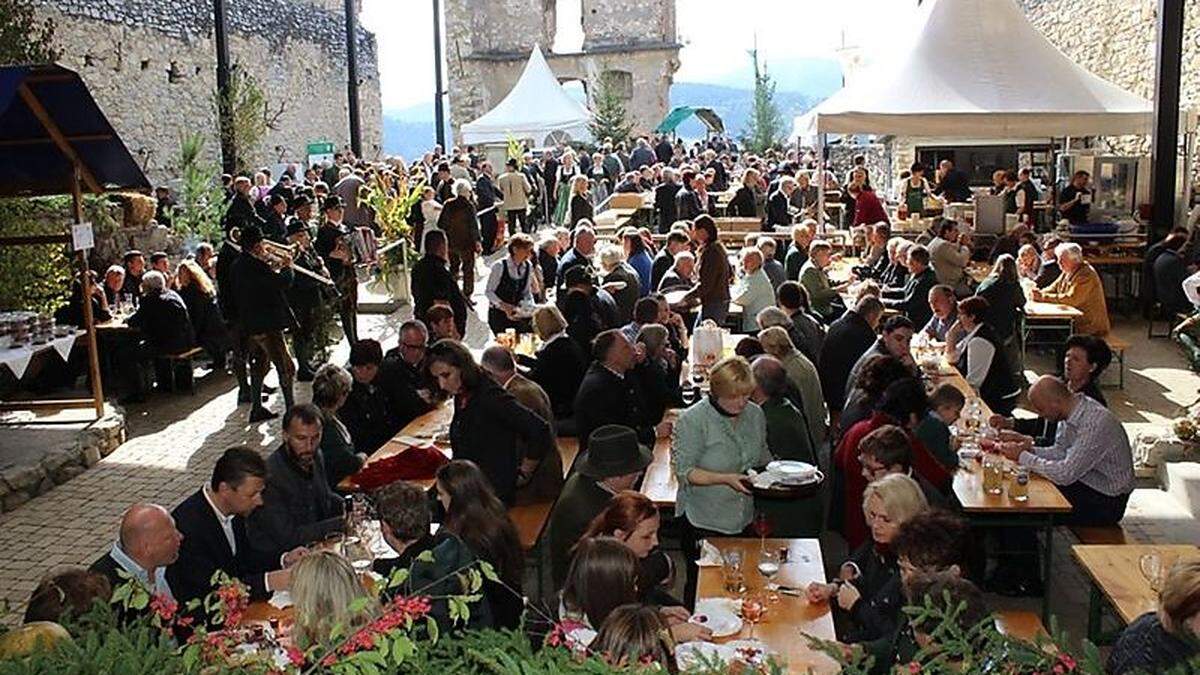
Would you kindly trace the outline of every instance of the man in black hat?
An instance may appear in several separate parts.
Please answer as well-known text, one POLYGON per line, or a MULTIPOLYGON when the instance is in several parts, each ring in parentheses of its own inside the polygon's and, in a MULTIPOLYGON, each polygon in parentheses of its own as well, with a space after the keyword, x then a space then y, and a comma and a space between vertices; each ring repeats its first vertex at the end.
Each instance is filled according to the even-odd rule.
POLYGON ((353 255, 348 237, 349 231, 343 222, 344 208, 341 199, 336 196, 330 196, 323 202, 324 221, 319 228, 315 244, 315 249, 322 259, 341 297, 338 306, 338 312, 346 338, 352 344, 357 342, 357 278, 355 272, 353 255))
MULTIPOLYGON (((315 346, 313 342, 317 326, 318 312, 323 298, 322 293, 324 284, 306 275, 301 274, 295 276, 287 292, 287 298, 296 319, 296 328, 292 333, 294 349, 298 364, 297 379, 302 382, 310 382, 314 379, 313 360, 315 346)), ((329 273, 320 257, 313 248, 308 223, 297 215, 288 217, 286 231, 288 242, 297 248, 294 264, 322 276, 328 277, 329 273)))
POLYGON ((232 277, 238 322, 238 339, 249 360, 250 378, 249 400, 252 405, 249 421, 256 422, 277 416, 262 406, 263 381, 271 363, 275 365, 286 410, 294 405, 293 384, 295 366, 282 331, 294 326, 294 318, 285 295, 293 281, 292 258, 285 254, 281 257, 281 267, 277 273, 266 261, 262 230, 252 225, 242 229, 240 242, 242 253, 233 264, 232 277))
POLYGON ((632 489, 652 458, 651 449, 639 443, 636 433, 630 428, 617 425, 608 425, 596 429, 589 438, 587 451, 578 456, 574 473, 566 482, 552 512, 549 527, 549 540, 552 576, 556 588, 561 587, 569 565, 571 552, 592 519, 606 507, 612 496, 624 490, 632 489))
POLYGON ((262 227, 264 235, 267 239, 278 242, 284 242, 286 235, 286 227, 285 216, 287 212, 287 202, 282 194, 275 193, 269 195, 267 199, 268 207, 264 217, 265 222, 262 227))

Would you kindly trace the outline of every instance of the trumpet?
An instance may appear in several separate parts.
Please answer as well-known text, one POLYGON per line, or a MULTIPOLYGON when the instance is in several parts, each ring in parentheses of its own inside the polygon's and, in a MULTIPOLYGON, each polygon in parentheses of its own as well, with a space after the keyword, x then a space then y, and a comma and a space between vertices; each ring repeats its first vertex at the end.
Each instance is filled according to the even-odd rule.
MULTIPOLYGON (((255 255, 270 267, 276 273, 280 272, 288 260, 294 261, 298 258, 299 250, 299 244, 283 244, 267 239, 262 240, 263 247, 261 255, 255 255)), ((294 272, 304 275, 331 286, 336 286, 335 282, 328 278, 294 263, 291 267, 294 272)), ((245 252, 239 243, 240 239, 240 229, 235 227, 228 232, 228 242, 232 248, 240 253, 245 252)))

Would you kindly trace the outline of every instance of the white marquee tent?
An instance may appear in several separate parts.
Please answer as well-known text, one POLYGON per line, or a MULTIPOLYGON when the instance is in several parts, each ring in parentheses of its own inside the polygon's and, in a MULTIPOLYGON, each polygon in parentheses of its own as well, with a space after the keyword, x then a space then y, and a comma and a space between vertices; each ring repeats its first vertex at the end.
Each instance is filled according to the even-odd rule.
POLYGON ((504 99, 483 116, 462 126, 462 143, 469 144, 504 143, 511 137, 519 140, 532 139, 535 146, 541 147, 568 140, 590 140, 591 135, 587 125, 591 117, 587 108, 571 97, 558 81, 539 47, 535 46, 517 83, 504 99))
POLYGON ((919 10, 917 30, 910 45, 893 58, 879 59, 847 86, 795 121, 792 139, 830 133, 869 133, 914 136, 967 136, 991 138, 1147 134, 1152 130, 1152 103, 1094 75, 1065 56, 1031 24, 1013 0, 927 0, 919 10))

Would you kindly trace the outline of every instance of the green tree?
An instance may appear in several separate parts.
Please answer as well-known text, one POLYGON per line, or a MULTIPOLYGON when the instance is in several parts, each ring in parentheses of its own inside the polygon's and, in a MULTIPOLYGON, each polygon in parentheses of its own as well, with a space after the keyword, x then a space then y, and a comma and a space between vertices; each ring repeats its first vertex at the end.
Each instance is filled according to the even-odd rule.
MULTIPOLYGON (((278 121, 285 111, 285 103, 273 107, 256 78, 240 65, 235 65, 230 71, 230 85, 226 96, 231 123, 225 131, 235 150, 237 159, 236 172, 245 173, 255 166, 253 159, 267 132, 277 127, 278 121)), ((222 101, 220 91, 214 93, 213 104, 214 113, 219 119, 222 101)))
POLYGON ((53 47, 54 33, 54 23, 49 19, 38 21, 35 15, 32 0, 0 0, 0 65, 36 63, 50 63, 59 59, 59 52, 53 47))
POLYGON ((767 72, 765 63, 760 64, 757 47, 749 51, 752 60, 754 76, 753 112, 741 140, 748 150, 755 153, 761 153, 779 144, 784 134, 783 118, 774 99, 776 84, 767 72))
POLYGON ((174 226, 181 231, 193 233, 205 241, 216 242, 221 239, 222 230, 220 222, 223 210, 223 194, 215 179, 220 173, 219 166, 203 157, 205 141, 203 134, 197 132, 181 137, 179 166, 181 182, 175 211, 174 226))
POLYGON ((595 141, 599 143, 608 138, 617 143, 629 139, 633 126, 629 118, 625 103, 611 73, 605 72, 598 78, 595 92, 592 98, 592 119, 589 123, 589 128, 595 141))

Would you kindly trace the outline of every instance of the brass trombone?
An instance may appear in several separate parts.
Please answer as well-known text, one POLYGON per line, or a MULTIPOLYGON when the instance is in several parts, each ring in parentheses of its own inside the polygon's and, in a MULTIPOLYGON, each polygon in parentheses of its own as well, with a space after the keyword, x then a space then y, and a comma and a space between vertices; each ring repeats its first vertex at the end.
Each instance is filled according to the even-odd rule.
MULTIPOLYGON (((258 257, 277 273, 281 271, 287 259, 296 260, 299 256, 299 244, 284 244, 265 238, 261 241, 264 247, 263 253, 258 257)), ((299 273, 331 286, 336 286, 335 281, 294 263, 292 267, 294 272, 299 273)), ((244 252, 240 244, 240 228, 234 227, 228 233, 228 242, 232 248, 240 253, 244 252)))

